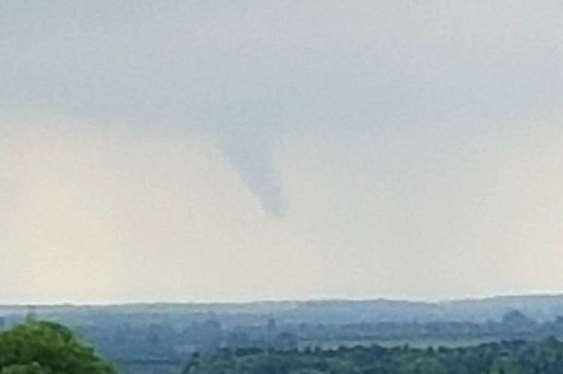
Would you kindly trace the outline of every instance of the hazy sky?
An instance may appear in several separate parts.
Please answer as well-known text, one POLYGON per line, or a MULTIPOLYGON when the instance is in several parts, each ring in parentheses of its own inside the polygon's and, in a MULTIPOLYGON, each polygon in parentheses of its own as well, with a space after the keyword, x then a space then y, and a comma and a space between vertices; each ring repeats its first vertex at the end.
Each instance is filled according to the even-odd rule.
POLYGON ((407 0, 297 1, 1 0, 0 5, 0 303, 233 300, 334 297, 403 297, 428 299, 534 291, 559 291, 563 281, 563 5, 561 1, 500 0, 496 1, 407 0))

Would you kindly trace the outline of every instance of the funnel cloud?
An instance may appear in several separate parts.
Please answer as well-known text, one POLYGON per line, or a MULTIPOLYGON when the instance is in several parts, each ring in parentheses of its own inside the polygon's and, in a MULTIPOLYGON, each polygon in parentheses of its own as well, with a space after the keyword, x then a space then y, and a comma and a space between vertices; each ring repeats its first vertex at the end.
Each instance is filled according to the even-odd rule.
POLYGON ((281 1, 113 0, 4 0, 0 2, 0 279, 4 301, 183 300, 336 297, 403 297, 436 298, 560 289, 563 279, 560 251, 563 241, 562 226, 563 95, 562 2, 549 0, 450 1, 372 0, 281 1))
POLYGON ((288 203, 284 194, 282 182, 272 158, 271 150, 267 146, 263 145, 248 144, 245 140, 239 141, 223 145, 222 150, 227 162, 235 169, 250 191, 255 195, 264 211, 278 217, 282 217, 286 214, 288 207, 288 203))

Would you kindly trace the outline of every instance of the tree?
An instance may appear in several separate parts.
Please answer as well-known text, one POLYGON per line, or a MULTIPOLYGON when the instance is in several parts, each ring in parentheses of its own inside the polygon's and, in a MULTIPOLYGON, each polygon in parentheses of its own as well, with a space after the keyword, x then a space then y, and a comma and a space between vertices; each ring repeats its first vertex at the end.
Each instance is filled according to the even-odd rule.
POLYGON ((93 348, 85 345, 75 336, 71 330, 59 324, 41 321, 31 321, 15 327, 0 334, 0 374, 57 374, 61 373, 70 374, 116 374, 115 368, 96 354, 93 348))

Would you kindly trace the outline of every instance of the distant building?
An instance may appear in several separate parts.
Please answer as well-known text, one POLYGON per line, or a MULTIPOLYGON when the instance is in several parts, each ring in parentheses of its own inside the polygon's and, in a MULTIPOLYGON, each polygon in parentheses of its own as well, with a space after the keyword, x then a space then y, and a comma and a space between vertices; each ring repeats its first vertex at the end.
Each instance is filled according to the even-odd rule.
POLYGON ((214 318, 210 318, 202 323, 192 324, 188 331, 184 331, 185 337, 196 346, 197 351, 205 354, 209 353, 213 353, 222 346, 223 340, 223 329, 220 322, 214 318))
POLYGON ((277 327, 275 319, 272 318, 268 320, 266 328, 266 334, 265 338, 266 342, 269 347, 273 347, 275 337, 277 333, 277 327))
POLYGON ((37 320, 37 308, 35 305, 31 305, 27 307, 26 320, 27 322, 31 322, 37 320))
POLYGON ((529 327, 535 325, 535 321, 530 318, 520 311, 518 310, 514 310, 505 314, 502 318, 502 323, 509 326, 516 327, 529 327))
POLYGON ((282 332, 275 337, 273 347, 277 350, 292 350, 297 349, 298 345, 298 337, 294 334, 290 332, 284 331, 286 332, 282 332))

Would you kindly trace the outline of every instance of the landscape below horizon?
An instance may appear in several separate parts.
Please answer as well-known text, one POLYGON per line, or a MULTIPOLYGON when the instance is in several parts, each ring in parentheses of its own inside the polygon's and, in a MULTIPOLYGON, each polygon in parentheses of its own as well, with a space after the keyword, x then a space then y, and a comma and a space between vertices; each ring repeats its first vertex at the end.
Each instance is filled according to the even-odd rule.
POLYGON ((518 295, 430 302, 384 299, 366 300, 263 301, 239 303, 138 303, 115 305, 0 305, 0 326, 6 329, 29 320, 51 321, 69 326, 84 340, 91 343, 106 357, 117 364, 123 373, 178 373, 193 360, 194 354, 202 355, 212 361, 200 365, 215 365, 216 355, 222 352, 238 352, 237 355, 260 355, 263 349, 278 352, 307 352, 312 349, 328 350, 377 346, 389 348, 408 345, 417 353, 416 348, 445 347, 452 349, 475 346, 486 347, 488 343, 523 340, 540 342, 549 338, 563 338, 563 294, 544 295, 518 295))

